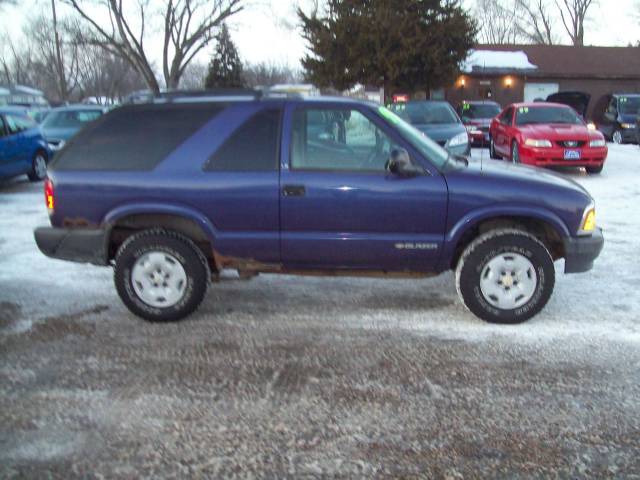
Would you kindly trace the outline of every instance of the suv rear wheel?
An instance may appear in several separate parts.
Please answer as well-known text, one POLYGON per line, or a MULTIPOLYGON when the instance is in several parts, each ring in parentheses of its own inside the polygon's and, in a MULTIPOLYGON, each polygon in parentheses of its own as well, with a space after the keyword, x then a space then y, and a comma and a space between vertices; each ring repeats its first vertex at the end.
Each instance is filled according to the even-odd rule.
POLYGON ((208 264, 203 254, 190 239, 171 231, 158 229, 144 231, 128 238, 118 250, 115 261, 114 280, 119 296, 131 312, 149 321, 173 321, 182 319, 197 309, 205 295, 210 277, 208 264))
POLYGON ((490 231, 479 236, 463 252, 456 269, 456 287, 459 295, 465 306, 475 315, 488 322, 512 324, 524 322, 538 313, 547 304, 553 290, 555 279, 555 272, 552 258, 546 247, 538 239, 524 231, 513 229, 500 229, 490 231))

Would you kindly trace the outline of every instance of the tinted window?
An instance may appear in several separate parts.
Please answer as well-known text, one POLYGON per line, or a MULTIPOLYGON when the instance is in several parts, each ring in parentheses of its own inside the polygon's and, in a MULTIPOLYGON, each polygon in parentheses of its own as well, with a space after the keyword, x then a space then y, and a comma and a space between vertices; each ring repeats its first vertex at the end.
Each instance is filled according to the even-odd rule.
POLYGON ((444 124, 459 123, 457 116, 453 109, 448 103, 442 102, 411 102, 407 103, 395 104, 389 108, 395 113, 405 120, 413 124, 444 124))
POLYGON ((640 96, 624 96, 619 98, 619 109, 621 114, 635 114, 640 112, 640 96))
POLYGON ((393 144, 389 137, 364 115, 357 110, 341 109, 299 109, 294 113, 292 138, 291 165, 292 169, 323 170, 384 171, 393 144))
POLYGON ((582 120, 574 110, 568 107, 519 107, 517 110, 516 121, 516 125, 541 124, 551 123, 562 124, 581 124, 582 120))
POLYGON ((149 170, 153 168, 223 108, 218 105, 210 104, 176 104, 174 105, 141 105, 121 107, 107 114, 83 130, 67 144, 51 164, 53 168, 61 170, 149 170))
POLYGON ((495 104, 475 104, 463 103, 460 109, 460 114, 463 119, 479 119, 492 118, 500 113, 499 107, 495 104))
POLYGON ((0 116, 0 137, 2 137, 6 135, 5 124, 3 119, 1 115, 0 116))
POLYGON ((94 120, 95 120, 102 115, 102 110, 62 110, 60 111, 52 111, 46 118, 43 123, 43 127, 48 128, 81 128, 85 124, 94 120))
POLYGON ((276 109, 267 109, 256 114, 236 130, 231 136, 212 156, 203 168, 208 171, 269 171, 277 169, 277 157, 280 117, 280 111, 276 109))

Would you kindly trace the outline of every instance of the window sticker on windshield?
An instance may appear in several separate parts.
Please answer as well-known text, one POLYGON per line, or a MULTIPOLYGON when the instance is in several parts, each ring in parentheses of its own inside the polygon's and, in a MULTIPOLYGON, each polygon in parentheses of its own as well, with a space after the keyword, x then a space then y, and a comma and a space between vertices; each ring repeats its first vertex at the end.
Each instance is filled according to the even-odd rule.
POLYGON ((518 112, 522 114, 523 113, 528 113, 529 109, 528 107, 520 107, 518 110, 518 112))
POLYGON ((400 118, 395 114, 382 105, 378 109, 379 113, 388 120, 395 124, 399 123, 400 122, 400 118))
POLYGON ((471 105, 467 103, 464 103, 463 106, 463 111, 469 110, 471 107, 471 105))
POLYGON ((621 102, 619 103, 623 103, 628 101, 628 98, 626 97, 620 97, 619 101, 621 102))

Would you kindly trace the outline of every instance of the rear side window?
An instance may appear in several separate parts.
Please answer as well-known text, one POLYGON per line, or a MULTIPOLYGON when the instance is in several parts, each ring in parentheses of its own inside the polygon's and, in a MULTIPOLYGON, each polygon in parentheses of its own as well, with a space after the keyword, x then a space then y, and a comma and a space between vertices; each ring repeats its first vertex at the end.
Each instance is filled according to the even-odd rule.
POLYGON ((173 105, 142 105, 121 107, 103 116, 80 132, 51 164, 55 170, 90 170, 121 171, 151 170, 206 123, 224 108, 218 104, 175 104, 173 105))
POLYGON ((272 171, 277 169, 277 159, 280 118, 280 109, 266 109, 257 113, 238 128, 210 158, 204 166, 204 171, 272 171))

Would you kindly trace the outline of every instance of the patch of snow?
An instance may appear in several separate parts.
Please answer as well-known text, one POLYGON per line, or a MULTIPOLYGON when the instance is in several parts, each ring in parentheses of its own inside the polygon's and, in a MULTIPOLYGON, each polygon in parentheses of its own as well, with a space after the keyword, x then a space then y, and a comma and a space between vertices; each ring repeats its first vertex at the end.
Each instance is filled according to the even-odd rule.
POLYGON ((513 51, 509 52, 486 50, 471 50, 461 67, 462 72, 471 73, 475 67, 483 69, 502 69, 525 70, 534 70, 539 67, 529 62, 528 57, 524 51, 513 51))

